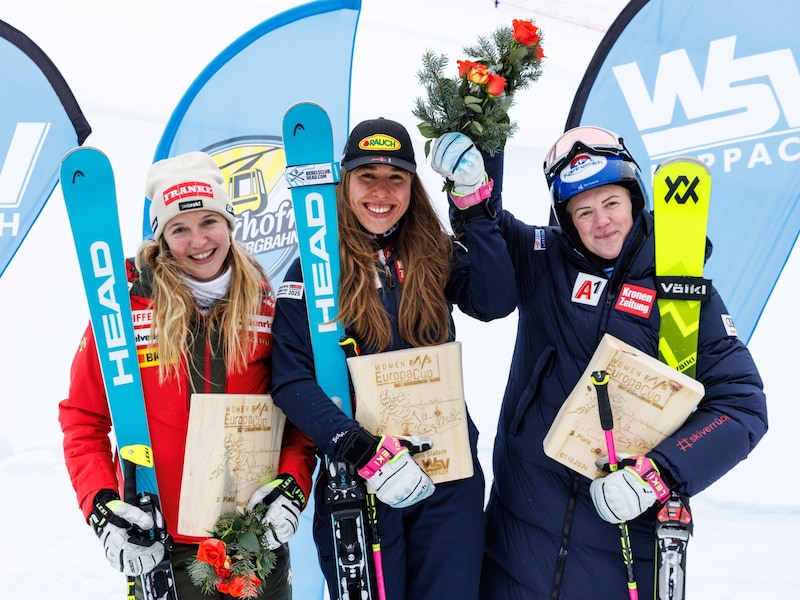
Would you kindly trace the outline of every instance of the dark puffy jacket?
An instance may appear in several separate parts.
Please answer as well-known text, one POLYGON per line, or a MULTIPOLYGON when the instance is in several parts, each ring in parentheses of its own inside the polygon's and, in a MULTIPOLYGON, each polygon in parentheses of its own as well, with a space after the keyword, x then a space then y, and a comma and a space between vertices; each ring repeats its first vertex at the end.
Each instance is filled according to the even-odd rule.
MULTIPOLYGON (((347 432, 357 429, 358 425, 333 404, 316 382, 308 321, 304 297, 280 292, 289 284, 302 282, 301 268, 298 259, 290 268, 279 291, 273 330, 276 347, 273 356, 273 396, 275 401, 295 424, 312 437, 326 455, 335 455, 335 441, 341 440, 347 432)), ((513 311, 516 301, 512 270, 506 249, 494 219, 481 218, 466 225, 470 236, 466 247, 454 242, 454 261, 450 279, 445 292, 448 301, 459 306, 464 313, 484 321, 506 316, 513 311)), ((386 351, 408 348, 409 344, 398 335, 397 316, 402 287, 398 279, 395 253, 388 262, 389 274, 382 273, 379 293, 393 328, 393 339, 386 351)), ((456 337, 452 317, 450 323, 450 341, 456 337)), ((361 348, 364 354, 374 353, 370 348, 361 348)))
MULTIPOLYGON (((600 520, 588 493, 590 481, 544 455, 542 443, 559 409, 585 369, 601 337, 607 332, 656 358, 660 317, 656 306, 645 316, 615 309, 617 296, 624 284, 655 290, 653 218, 645 211, 637 219, 610 278, 578 253, 558 228, 528 226, 504 211, 498 218, 516 271, 519 326, 509 377, 502 404, 493 455, 494 479, 488 510, 487 548, 481 598, 550 598, 554 588, 560 587, 562 599, 610 599, 623 597, 626 584, 618 527, 600 520), (594 297, 575 302, 575 284, 588 278, 601 283, 593 288, 594 297)), ((679 430, 648 454, 667 474, 679 493, 690 496, 706 488, 747 456, 767 430, 766 404, 761 380, 748 349, 733 333, 727 309, 715 289, 710 300, 702 304, 696 377, 705 387, 705 395, 696 411, 679 430)), ((655 507, 629 524, 641 597, 652 597, 655 507)))
MULTIPOLYGON (((468 418, 469 436, 474 472, 472 477, 439 484, 431 498, 409 507, 397 510, 377 501, 376 512, 382 541, 383 577, 387 599, 444 600, 476 600, 483 552, 485 480, 477 456, 478 431, 468 418)), ((304 294, 296 293, 303 288, 301 270, 297 261, 288 271, 284 285, 279 292, 273 329, 275 344, 273 359, 273 396, 286 415, 311 436, 326 454, 337 456, 337 441, 358 428, 358 423, 336 407, 315 381, 314 366, 304 294)), ((505 244, 495 219, 478 218, 464 227, 469 235, 468 251, 459 244, 454 244, 454 262, 445 294, 450 303, 457 304, 463 312, 484 321, 508 315, 516 305, 513 271, 505 244)), ((315 513, 314 536, 322 570, 325 575, 331 597, 336 597, 340 583, 335 562, 329 503, 324 501, 325 479, 324 470, 315 487, 315 513)), ((381 273, 379 294, 393 328, 393 339, 387 351, 409 348, 409 344, 400 337, 397 328, 397 316, 402 286, 395 259, 389 258, 387 273, 381 273)), ((450 341, 455 337, 452 317, 449 321, 450 341)), ((374 353, 374 349, 362 347, 362 354, 374 353)))

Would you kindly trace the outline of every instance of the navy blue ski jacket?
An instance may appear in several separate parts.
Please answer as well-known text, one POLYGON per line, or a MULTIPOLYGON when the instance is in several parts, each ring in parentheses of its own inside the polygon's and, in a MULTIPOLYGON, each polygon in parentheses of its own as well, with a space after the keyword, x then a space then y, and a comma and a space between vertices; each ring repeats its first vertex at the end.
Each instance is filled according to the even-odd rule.
MULTIPOLYGON (((467 418, 474 473, 472 477, 438 484, 433 496, 408 508, 396 510, 377 502, 378 528, 381 537, 386 600, 477 600, 485 527, 485 481, 477 455, 478 432, 472 420, 467 418)), ((272 392, 275 402, 293 423, 309 435, 326 455, 340 458, 340 441, 360 426, 332 403, 316 382, 305 297, 296 292, 303 288, 300 262, 295 262, 287 273, 284 284, 279 290, 273 329, 274 343, 272 392)), ((466 247, 454 241, 454 259, 450 278, 445 290, 446 298, 468 315, 487 321, 508 315, 517 306, 513 271, 506 247, 495 219, 479 218, 467 224, 468 239, 466 247)), ((339 578, 334 553, 330 506, 324 499, 324 473, 315 486, 315 509, 314 536, 322 570, 326 578, 331 597, 338 597, 339 578)), ((395 258, 390 256, 387 273, 380 271, 379 295, 392 324, 393 338, 387 351, 409 348, 409 344, 398 334, 397 318, 402 286, 395 258)), ((454 323, 449 317, 449 342, 455 338, 454 323)), ((362 345, 362 354, 375 353, 362 345)))
MULTIPOLYGON (((338 458, 336 444, 348 432, 358 428, 358 424, 334 405, 316 383, 305 297, 281 292, 290 283, 299 283, 302 288, 302 274, 298 258, 288 271, 283 284, 279 289, 273 331, 276 346, 273 356, 273 398, 288 418, 314 439, 320 449, 327 455, 338 458)), ((454 259, 450 279, 444 294, 452 304, 456 304, 466 314, 484 321, 488 321, 506 316, 514 310, 516 303, 516 293, 513 281, 513 270, 495 219, 475 219, 467 225, 469 236, 466 246, 454 241, 454 259)), ((397 317, 402 287, 397 276, 396 253, 392 253, 388 263, 389 274, 381 272, 381 287, 378 291, 392 324, 393 339, 386 351, 403 349, 411 346, 398 334, 397 317)), ((449 342, 455 339, 455 328, 451 317, 449 342)), ((361 347, 363 355, 373 353, 372 349, 361 347)))
MULTIPOLYGON (((600 519, 589 496, 589 480, 544 455, 542 443, 559 409, 583 373, 601 338, 606 332, 657 358, 660 319, 657 305, 626 311, 617 306, 620 290, 637 286, 655 293, 653 216, 645 210, 637 218, 610 277, 583 257, 558 228, 528 226, 503 210, 498 218, 515 268, 519 317, 517 338, 499 419, 493 458, 494 479, 488 507, 487 544, 480 598, 529 599, 545 598, 611 600, 625 597, 626 583, 618 527, 600 519)), ((710 299, 702 304, 696 377, 705 387, 705 395, 695 413, 676 432, 647 454, 659 465, 681 495, 691 496, 705 489, 747 456, 767 430, 766 402, 762 382, 748 349, 736 336, 731 317, 715 289, 710 299)), ((629 523, 640 597, 653 598, 655 507, 629 523)))

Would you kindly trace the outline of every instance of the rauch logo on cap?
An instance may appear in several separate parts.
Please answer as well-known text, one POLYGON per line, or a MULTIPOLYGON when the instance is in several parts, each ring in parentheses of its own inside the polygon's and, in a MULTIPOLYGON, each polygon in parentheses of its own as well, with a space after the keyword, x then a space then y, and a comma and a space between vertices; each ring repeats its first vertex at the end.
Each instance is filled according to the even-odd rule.
POLYGON ((359 148, 362 150, 368 150, 375 151, 379 150, 388 151, 395 151, 401 148, 400 142, 396 139, 390 136, 383 134, 375 134, 362 139, 359 144, 359 148))
POLYGON ((165 206, 169 206, 172 202, 189 197, 195 197, 199 196, 213 198, 214 196, 212 186, 206 183, 200 182, 183 182, 166 189, 163 193, 163 198, 165 206))

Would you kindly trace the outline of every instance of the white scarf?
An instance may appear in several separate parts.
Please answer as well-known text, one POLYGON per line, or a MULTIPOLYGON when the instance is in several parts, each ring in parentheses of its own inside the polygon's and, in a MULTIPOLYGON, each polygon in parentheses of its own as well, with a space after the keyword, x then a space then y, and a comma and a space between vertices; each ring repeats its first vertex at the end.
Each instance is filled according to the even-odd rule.
POLYGON ((230 265, 228 265, 225 271, 211 281, 198 281, 182 274, 182 279, 193 297, 199 311, 205 316, 207 316, 216 302, 227 295, 230 287, 231 271, 230 265))

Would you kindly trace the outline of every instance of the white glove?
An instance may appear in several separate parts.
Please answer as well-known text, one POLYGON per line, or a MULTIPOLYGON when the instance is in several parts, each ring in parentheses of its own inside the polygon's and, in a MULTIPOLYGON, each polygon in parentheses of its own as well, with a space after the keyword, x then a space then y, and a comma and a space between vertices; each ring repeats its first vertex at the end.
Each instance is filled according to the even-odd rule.
MULTIPOLYGON (((620 523, 636 518, 658 501, 664 502, 670 495, 669 488, 662 478, 655 462, 645 456, 636 456, 620 461, 621 469, 613 472, 606 476, 595 479, 590 486, 590 495, 600 517, 611 523, 620 523)), ((599 459, 598 464, 598 468, 607 468, 607 459, 599 459)))
POLYGON ((435 486, 423 469, 414 461, 408 448, 401 445, 400 438, 385 436, 382 437, 374 455, 358 472, 367 482, 368 491, 372 491, 379 500, 394 508, 405 508, 423 500, 433 494, 435 486))
POLYGON ((453 132, 444 134, 435 140, 431 152, 431 167, 438 173, 453 183, 451 197, 456 205, 461 209, 467 208, 491 196, 492 182, 487 180, 483 158, 480 152, 469 137, 461 133, 453 132))
POLYGON ((155 527, 152 517, 139 508, 121 501, 115 493, 108 490, 103 490, 96 495, 93 510, 89 517, 89 521, 104 547, 106 558, 112 567, 128 576, 137 576, 151 572, 163 559, 165 552, 164 544, 160 541, 148 539, 145 533, 155 527))
POLYGON ((433 494, 435 486, 423 469, 412 459, 409 447, 419 452, 432 448, 432 441, 419 435, 409 438, 386 436, 379 438, 362 429, 351 434, 345 442, 345 448, 342 454, 343 458, 357 468, 358 474, 366 480, 368 491, 375 494, 380 501, 394 508, 405 508, 423 500, 433 494))
POLYGON ((261 520, 268 526, 263 538, 263 544, 273 551, 289 541, 297 531, 299 516, 306 504, 306 495, 296 482, 293 476, 286 474, 277 475, 275 480, 261 487, 254 492, 248 502, 247 509, 251 510, 262 502, 266 505, 267 509, 261 520))

